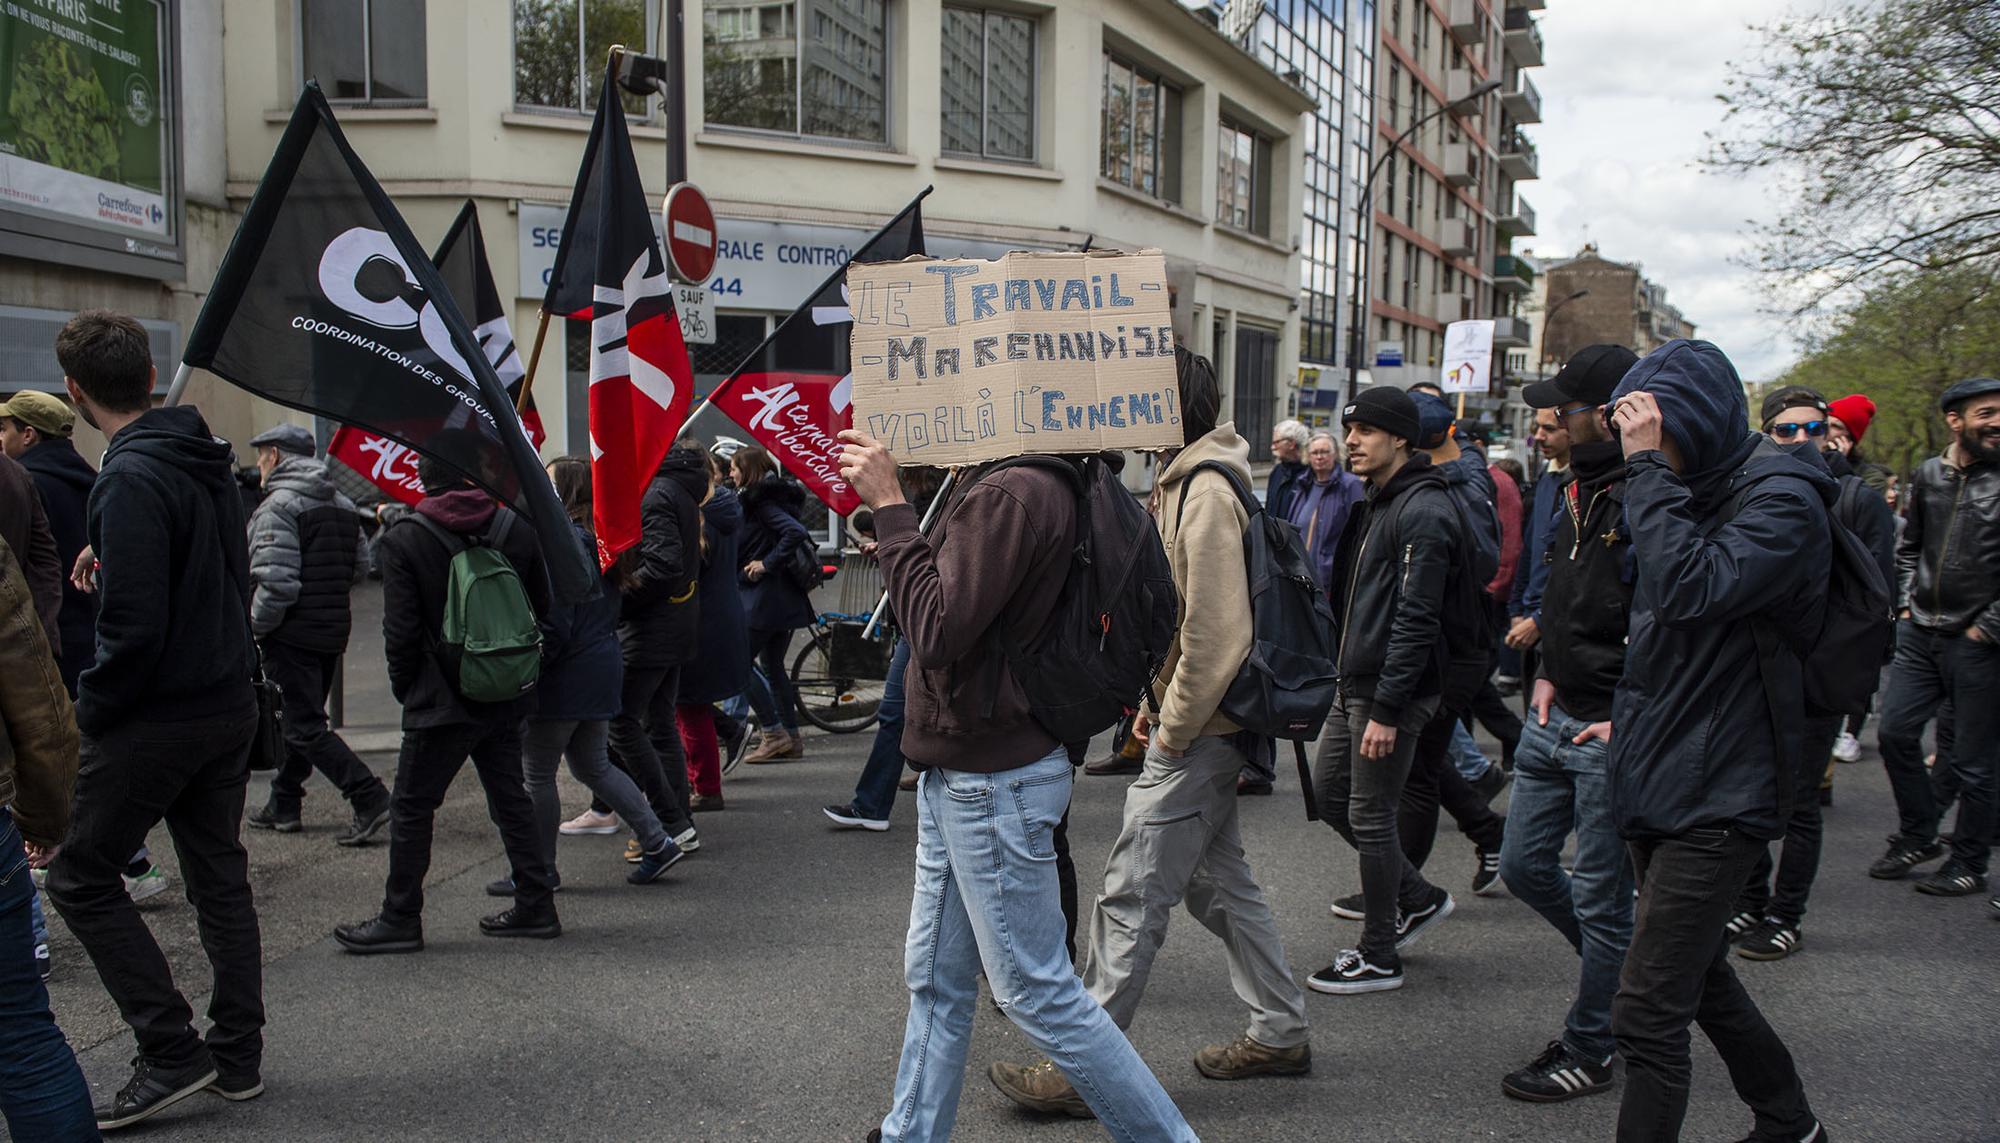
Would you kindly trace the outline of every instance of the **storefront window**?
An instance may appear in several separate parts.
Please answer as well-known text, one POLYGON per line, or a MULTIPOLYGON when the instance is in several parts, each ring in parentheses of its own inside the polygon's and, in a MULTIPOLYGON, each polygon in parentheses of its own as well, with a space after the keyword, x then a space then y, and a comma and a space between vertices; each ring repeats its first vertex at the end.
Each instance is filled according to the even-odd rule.
POLYGON ((947 6, 943 11, 942 58, 942 149, 945 153, 1030 162, 1034 157, 1036 62, 1034 21, 1026 17, 947 6))
POLYGON ((328 99, 337 103, 388 106, 422 106, 427 98, 425 3, 419 0, 302 0, 300 8, 300 54, 305 79, 317 79, 328 99))
POLYGON ((703 29, 705 119, 709 125, 877 143, 887 143, 887 25, 885 0, 790 0, 780 3, 723 3, 704 6, 703 29))
MULTIPOLYGON (((596 109, 611 46, 621 44, 639 52, 652 52, 647 0, 513 0, 515 105, 523 109, 590 114, 596 109)), ((645 115, 646 97, 621 92, 621 103, 629 117, 645 115)))

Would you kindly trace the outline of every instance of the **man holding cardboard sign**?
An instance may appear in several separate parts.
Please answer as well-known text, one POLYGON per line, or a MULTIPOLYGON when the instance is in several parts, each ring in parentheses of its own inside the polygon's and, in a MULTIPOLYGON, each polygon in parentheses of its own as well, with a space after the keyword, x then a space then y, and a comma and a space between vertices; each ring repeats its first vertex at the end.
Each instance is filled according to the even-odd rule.
MULTIPOLYGON (((908 262, 852 268, 856 424, 871 429, 842 432, 841 476, 875 513, 879 559, 895 615, 910 646, 902 752, 921 769, 916 880, 906 957, 911 1003, 892 1107, 878 1130, 886 1143, 947 1138, 956 1117, 982 966, 1000 1006, 1059 1067, 1114 1139, 1154 1142, 1197 1138, 1157 1080, 1103 1008, 1084 991, 1067 955, 1052 836, 1068 805, 1073 772, 1069 751, 1037 721, 1004 649, 1044 630, 1063 591, 1079 526, 1075 491, 1059 474, 1033 465, 1006 466, 960 484, 927 536, 902 494, 888 440, 896 441, 905 459, 937 464, 975 463, 1025 452, 1094 452, 1079 436, 1130 432, 1130 394, 1174 392, 1171 330, 1163 359, 1091 360, 1120 396, 1121 427, 1108 424, 1108 401, 1096 370, 1080 367, 1078 344, 1115 327, 1151 324, 1150 349, 1167 325, 1163 276, 1110 278, 1095 266, 1118 259, 1050 257, 1053 309, 1027 309, 1039 299, 1033 275, 1008 262, 1043 263, 1018 255, 998 263, 908 262), (1066 402, 1100 408, 1095 425, 1087 411, 1077 431, 1020 430, 1011 418, 1015 397, 1056 390, 1066 402), (1073 356, 1023 367, 1006 356, 1010 335, 1023 336, 1031 360, 1038 332, 1054 354, 1061 333, 1073 356), (1084 283, 1066 314, 1061 305, 1068 282, 1084 283), (1005 328, 1032 319, 1040 329, 1005 328)), ((1158 443, 1157 425, 1131 435, 1142 445, 1158 443)), ((1062 405, 1050 405, 1060 427, 1068 416, 1062 405)))

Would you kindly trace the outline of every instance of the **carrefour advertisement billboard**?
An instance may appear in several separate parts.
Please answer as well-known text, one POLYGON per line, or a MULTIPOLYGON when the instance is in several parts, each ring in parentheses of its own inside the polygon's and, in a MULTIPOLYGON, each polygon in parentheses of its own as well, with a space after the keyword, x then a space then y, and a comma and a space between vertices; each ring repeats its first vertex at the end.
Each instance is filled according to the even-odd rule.
POLYGON ((168 0, 0 0, 0 209, 73 224, 111 239, 102 243, 131 253, 174 256, 178 238, 168 0))

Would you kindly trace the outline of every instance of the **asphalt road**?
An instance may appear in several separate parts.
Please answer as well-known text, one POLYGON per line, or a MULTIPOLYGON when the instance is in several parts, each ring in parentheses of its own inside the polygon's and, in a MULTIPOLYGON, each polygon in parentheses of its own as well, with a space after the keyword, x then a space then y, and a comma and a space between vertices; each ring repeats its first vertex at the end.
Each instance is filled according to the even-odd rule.
MULTIPOLYGON (((268 1094, 247 1105, 195 1098, 128 1134, 158 1140, 524 1139, 861 1140, 888 1101, 907 1002, 900 978, 916 811, 905 798, 887 834, 833 833, 817 808, 846 798, 869 742, 862 736, 811 739, 807 762, 741 769, 727 784, 728 811, 701 818, 703 849, 653 887, 625 886, 621 838, 563 838, 562 938, 549 943, 480 937, 475 921, 498 904, 481 891, 506 865, 468 767, 440 816, 422 955, 356 959, 329 940, 331 925, 368 916, 377 906, 387 851, 333 846, 345 807, 315 778, 302 835, 247 834, 264 940, 268 1094)), ((1219 943, 1185 917, 1177 918, 1132 1038, 1205 1140, 1603 1140, 1613 1134, 1615 1096, 1537 1107, 1503 1098, 1497 1081, 1557 1033, 1575 981, 1575 954, 1518 901, 1470 896, 1471 847, 1450 833, 1432 858, 1433 875, 1459 895, 1461 909, 1409 953, 1404 990, 1359 997, 1310 996, 1316 1059, 1311 1077, 1224 1084, 1202 1079, 1189 1060, 1196 1048, 1239 1032, 1245 1015, 1230 990, 1219 943)), ((1982 898, 1938 901, 1863 875, 1895 816, 1872 748, 1863 764, 1842 767, 1804 950, 1786 961, 1738 968, 1792 1049, 1832 1139, 1879 1141, 2000 1140, 2000 998, 1994 976, 2000 933, 1982 898)), ((1328 916, 1327 902, 1358 887, 1353 856, 1326 827, 1303 820, 1294 777, 1243 808, 1247 849, 1277 912, 1296 973, 1319 969, 1359 926, 1328 916)), ((957 1138, 970 1141, 1101 1139, 1095 1126, 1018 1111, 984 1080, 987 1061, 1027 1058, 1026 1040, 989 1006, 981 1006, 957 1138)), ((124 1082, 132 1042, 78 948, 56 922, 54 1008, 100 1094, 124 1082)), ((1080 777, 1071 830, 1087 901, 1117 828, 1123 780, 1080 777)), ((1750 1126, 1718 1060, 1698 1034, 1688 1140, 1737 1140, 1750 1126)), ((200 1011, 209 979, 186 902, 171 892, 141 905, 200 1011)), ((379 673, 357 667, 349 689, 351 722, 386 719, 379 673)), ((154 844, 171 871, 171 847, 162 830, 154 844)), ((386 779, 394 756, 367 755, 386 779)))

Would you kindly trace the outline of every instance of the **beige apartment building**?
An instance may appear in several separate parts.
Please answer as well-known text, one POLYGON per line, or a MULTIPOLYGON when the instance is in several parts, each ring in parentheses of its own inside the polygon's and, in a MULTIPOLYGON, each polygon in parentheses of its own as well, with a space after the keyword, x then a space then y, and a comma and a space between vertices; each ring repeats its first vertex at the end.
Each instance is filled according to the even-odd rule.
MULTIPOLYGON (((1235 417, 1259 446, 1287 400, 1298 357, 1301 120, 1314 100, 1175 0, 1091 0, 950 4, 934 0, 689 0, 685 9, 689 174, 716 206, 721 257, 707 287, 714 309, 713 342, 692 346, 700 390, 713 386, 880 225, 929 184, 923 219, 933 255, 993 256, 1010 249, 1159 248, 1166 253, 1182 340, 1215 359, 1235 417)), ((512 320, 524 353, 533 340, 544 273, 551 264, 611 44, 662 53, 663 0, 126 0, 127 13, 146 8, 159 23, 163 152, 178 159, 157 199, 175 248, 149 260, 110 248, 32 246, 33 229, 0 208, 0 239, 11 256, 0 267, 0 390, 60 387, 47 339, 74 308, 101 303, 137 313, 154 325, 164 387, 239 212, 258 183, 305 79, 317 77, 350 139, 426 246, 436 243, 466 198, 477 202, 495 276, 513 296, 512 320)), ((534 383, 554 453, 587 449, 584 339, 556 319, 534 383)), ((666 123, 659 98, 624 98, 642 179, 655 206, 666 190, 666 123)), ((190 391, 222 433, 239 442, 281 413, 199 374, 190 391)))
POLYGON ((1540 121, 1540 96, 1527 72, 1544 61, 1534 13, 1544 0, 1382 0, 1376 67, 1378 146, 1386 148, 1414 123, 1495 79, 1501 83, 1465 113, 1449 112, 1425 124, 1384 163, 1373 184, 1373 243, 1370 254, 1371 380, 1404 386, 1438 377, 1446 324, 1463 319, 1494 317, 1496 361, 1531 342, 1523 297, 1534 287, 1534 266, 1512 252, 1512 240, 1534 235, 1535 213, 1517 189, 1537 177, 1537 151, 1521 128, 1540 121))

